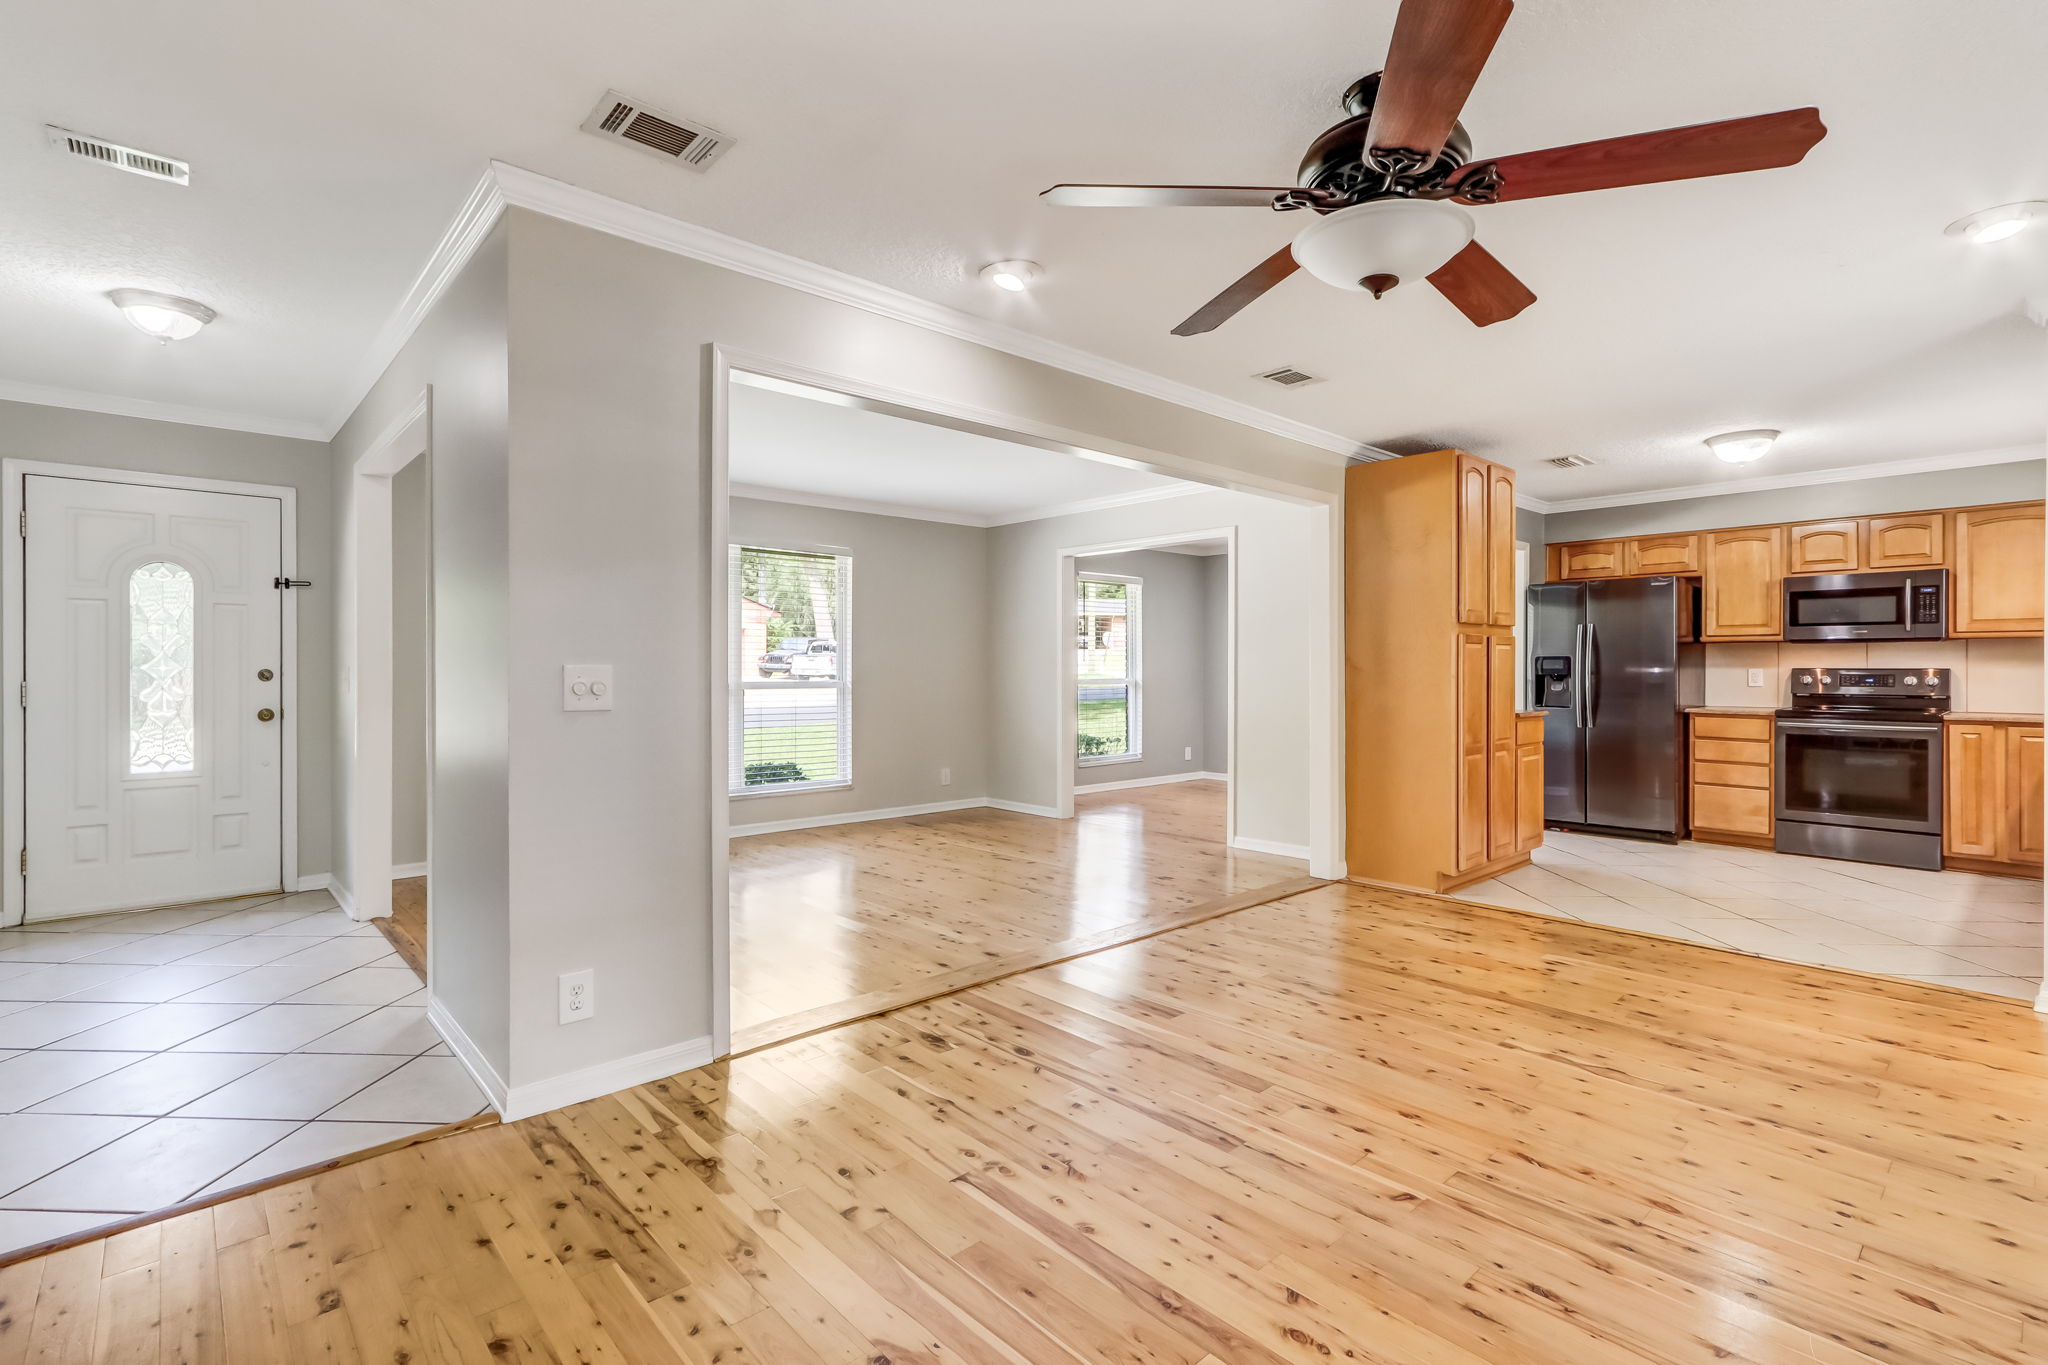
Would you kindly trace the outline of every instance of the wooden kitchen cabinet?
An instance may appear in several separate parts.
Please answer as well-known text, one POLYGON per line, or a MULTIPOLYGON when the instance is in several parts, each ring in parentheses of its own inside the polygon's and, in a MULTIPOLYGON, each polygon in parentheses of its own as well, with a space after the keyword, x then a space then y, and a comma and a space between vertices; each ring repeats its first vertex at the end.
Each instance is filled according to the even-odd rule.
POLYGON ((1565 546, 1561 565, 1561 577, 1568 580, 1621 577, 1627 574, 1627 542, 1620 540, 1582 542, 1565 546))
POLYGON ((1773 526, 1707 532, 1704 571, 1702 641, 1718 641, 1780 638, 1782 634, 1782 581, 1785 558, 1785 527, 1773 526))
POLYGON ((1694 714, 1690 718, 1690 809, 1694 839, 1770 848, 1774 836, 1773 771, 1773 721, 1769 715, 1694 714))
POLYGON ((1794 524, 1786 528, 1787 544, 1786 575, 1806 575, 1853 572, 1861 567, 1860 550, 1862 523, 1854 519, 1794 524))
POLYGON ((1628 576, 1645 576, 1694 574, 1700 571, 1700 536, 1696 533, 1636 537, 1626 542, 1625 560, 1628 576))
POLYGON ((1353 467, 1346 472, 1345 535, 1347 861, 1351 876, 1440 892, 1527 862, 1522 783, 1524 755, 1514 709, 1516 685, 1513 471, 1459 451, 1449 450, 1353 467), (1388 676, 1420 676, 1417 686, 1389 688, 1388 676))
POLYGON ((2042 503, 2031 503, 1958 510, 1951 515, 1952 563, 1949 635, 1963 637, 2030 636, 2044 633, 2044 534, 2048 534, 2042 503))
POLYGON ((1941 567, 1945 565, 1947 515, 1942 511, 1864 518, 1863 563, 1866 570, 1875 571, 1941 567))
POLYGON ((1944 726, 1944 866, 2011 875, 2041 875, 2048 804, 2044 804, 2044 755, 2048 755, 2048 739, 2040 723, 1953 721, 1944 726))
POLYGON ((1545 791, 1544 752, 1544 717, 1540 714, 1523 714, 1516 717, 1516 850, 1526 853, 1541 845, 1544 826, 1545 791))

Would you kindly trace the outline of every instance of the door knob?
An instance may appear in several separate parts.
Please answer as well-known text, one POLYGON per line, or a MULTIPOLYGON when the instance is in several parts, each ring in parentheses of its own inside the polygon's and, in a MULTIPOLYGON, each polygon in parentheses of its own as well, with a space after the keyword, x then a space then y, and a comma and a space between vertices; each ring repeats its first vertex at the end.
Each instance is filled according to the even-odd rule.
POLYGON ((257 676, 260 681, 271 681, 274 677, 273 670, 266 668, 258 669, 257 676))
POLYGON ((275 719, 277 713, 272 709, 267 707, 260 709, 257 713, 257 717, 260 722, 269 722, 275 719))

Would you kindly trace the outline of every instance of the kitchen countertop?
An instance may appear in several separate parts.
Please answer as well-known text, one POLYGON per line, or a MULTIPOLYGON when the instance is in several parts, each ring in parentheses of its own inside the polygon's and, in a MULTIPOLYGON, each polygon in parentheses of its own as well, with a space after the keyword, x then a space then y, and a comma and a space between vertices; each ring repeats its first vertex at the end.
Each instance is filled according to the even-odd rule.
POLYGON ((1777 708, 1773 707, 1705 706, 1686 707, 1687 714, 1695 715, 1748 717, 1753 716, 1775 716, 1777 708))
POLYGON ((1540 709, 1528 709, 1516 711, 1517 718, 1532 718, 1544 716, 1545 712, 1540 709))
POLYGON ((1951 711, 1945 715, 1944 719, 1951 722, 1980 723, 1994 723, 2043 724, 2043 716, 2038 713, 2008 713, 1951 711))

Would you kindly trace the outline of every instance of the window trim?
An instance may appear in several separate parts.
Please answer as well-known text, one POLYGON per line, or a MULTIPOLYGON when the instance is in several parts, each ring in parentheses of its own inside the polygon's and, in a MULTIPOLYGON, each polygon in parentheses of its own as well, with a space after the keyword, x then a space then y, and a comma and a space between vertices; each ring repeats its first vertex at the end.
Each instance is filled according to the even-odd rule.
POLYGON ((1142 576, 1088 571, 1076 565, 1072 598, 1075 627, 1080 621, 1084 582, 1120 583, 1133 592, 1127 599, 1137 610, 1127 612, 1126 671, 1121 679, 1085 679, 1080 676, 1078 646, 1075 646, 1075 688, 1071 701, 1074 710, 1077 736, 1080 731, 1079 719, 1080 689, 1085 686, 1119 682, 1126 689, 1128 749, 1111 754, 1083 756, 1075 752, 1074 759, 1077 767, 1097 767, 1139 762, 1144 760, 1142 691, 1143 687, 1143 598, 1144 580, 1142 576))
POLYGON ((726 601, 727 605, 727 796, 737 800, 850 789, 853 785, 853 552, 846 546, 750 541, 728 536, 726 601), (836 561, 838 597, 834 642, 837 647, 839 677, 828 683, 811 680, 747 678, 739 657, 744 618, 740 554, 747 549, 795 555, 829 557, 836 561), (748 691, 821 691, 829 687, 836 692, 840 771, 835 777, 813 781, 744 785, 745 703, 748 691))

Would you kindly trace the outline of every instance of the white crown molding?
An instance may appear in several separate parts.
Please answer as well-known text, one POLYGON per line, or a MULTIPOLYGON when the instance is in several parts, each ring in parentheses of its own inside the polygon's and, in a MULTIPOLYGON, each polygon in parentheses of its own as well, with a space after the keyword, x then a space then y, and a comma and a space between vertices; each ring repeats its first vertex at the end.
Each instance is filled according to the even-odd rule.
POLYGON ((51 386, 0 380, 0 400, 273 436, 324 442, 328 437, 319 424, 216 409, 189 406, 51 386))
POLYGON ((1769 491, 2027 461, 2048 458, 2048 447, 2033 445, 1807 471, 1661 489, 1612 494, 1577 499, 1545 500, 1518 498, 1518 505, 1546 514, 1570 512, 1761 491, 1769 491))
POLYGON ((1052 505, 1004 514, 982 514, 932 508, 736 482, 729 484, 731 496, 773 502, 987 529, 1083 512, 1114 508, 1207 492, 1228 491, 1190 483, 1052 505))
POLYGON ((503 202, 738 272, 1154 397, 1347 458, 1366 449, 1358 441, 1008 326, 718 232, 500 162, 492 162, 491 171, 503 202))

